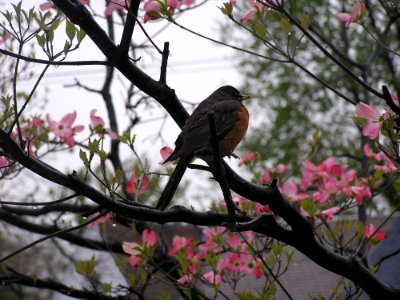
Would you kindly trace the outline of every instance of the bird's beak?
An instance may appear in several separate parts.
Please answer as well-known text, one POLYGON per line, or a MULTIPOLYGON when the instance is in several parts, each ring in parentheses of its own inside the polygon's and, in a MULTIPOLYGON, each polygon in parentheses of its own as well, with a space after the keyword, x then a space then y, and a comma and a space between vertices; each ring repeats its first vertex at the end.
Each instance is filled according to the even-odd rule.
POLYGON ((246 95, 242 95, 241 98, 242 96, 242 101, 246 100, 250 98, 250 96, 246 95))

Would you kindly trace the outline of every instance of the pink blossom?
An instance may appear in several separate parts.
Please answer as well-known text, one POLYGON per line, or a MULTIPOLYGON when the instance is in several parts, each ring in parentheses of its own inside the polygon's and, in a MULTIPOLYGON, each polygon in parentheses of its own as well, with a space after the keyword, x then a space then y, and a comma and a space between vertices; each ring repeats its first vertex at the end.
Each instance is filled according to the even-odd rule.
POLYGON ((218 244, 213 241, 209 239, 203 243, 198 246, 198 247, 201 251, 208 252, 214 252, 214 253, 219 251, 219 247, 218 244))
MULTIPOLYGON (((89 228, 91 228, 99 224, 101 224, 111 219, 111 217, 110 213, 107 213, 106 215, 89 224, 88 225, 89 228)), ((90 217, 95 217, 101 214, 98 212, 97 212, 90 217)))
POLYGON ((180 251, 182 249, 192 246, 193 240, 192 238, 188 238, 179 236, 174 236, 171 249, 169 249, 168 254, 170 255, 174 255, 180 251))
POLYGON ((187 6, 188 6, 192 5, 195 1, 196 0, 183 0, 182 3, 187 6))
POLYGON ((165 162, 172 153, 173 152, 172 148, 168 147, 170 146, 166 146, 160 149, 160 153, 162 158, 162 162, 160 162, 161 165, 168 164, 166 163, 165 162))
POLYGON ((171 9, 173 9, 177 8, 180 4, 181 3, 177 0, 167 0, 167 7, 171 9))
POLYGON ((139 192, 138 193, 140 194, 144 192, 149 188, 150 184, 150 182, 147 176, 148 175, 143 175, 139 180, 135 172, 132 172, 131 179, 126 181, 126 185, 125 183, 127 193, 132 194, 133 194, 137 193, 137 189, 139 188, 139 192))
POLYGON ((239 167, 241 167, 243 165, 258 161, 257 160, 257 153, 255 152, 245 152, 242 154, 242 158, 240 162, 239 163, 239 167))
POLYGON ((333 218, 335 213, 336 214, 339 210, 340 212, 340 207, 336 206, 335 206, 328 209, 326 209, 321 212, 321 216, 328 221, 331 221, 333 218))
POLYGON ((73 126, 72 125, 75 121, 77 115, 75 110, 73 113, 69 113, 64 116, 59 122, 52 120, 51 119, 49 114, 46 115, 46 118, 49 125, 49 130, 56 135, 54 136, 61 138, 71 148, 75 143, 73 136, 78 132, 82 131, 85 127, 81 125, 73 126))
POLYGON ((43 11, 46 10, 47 10, 53 7, 53 4, 52 3, 47 1, 48 2, 45 2, 39 5, 39 9, 43 11))
POLYGON ((264 4, 263 4, 258 1, 252 0, 248 0, 249 6, 250 4, 250 9, 245 12, 240 19, 240 23, 245 23, 249 21, 251 19, 253 19, 257 12, 260 11, 266 10, 268 5, 270 4, 266 1, 261 0, 261 2, 264 2, 264 4))
POLYGON ((261 181, 262 179, 262 183, 270 183, 271 181, 271 177, 269 172, 267 171, 265 171, 262 176, 261 181))
POLYGON ((145 15, 144 16, 144 21, 145 23, 150 20, 154 20, 159 18, 160 17, 159 13, 161 10, 161 4, 156 0, 150 0, 150 1, 145 3, 144 6, 145 15))
POLYGON ((4 157, 0 157, 0 169, 3 168, 7 167, 8 165, 8 160, 4 157))
POLYGON ((296 201, 303 200, 309 197, 308 196, 308 195, 304 193, 298 193, 298 188, 296 184, 290 181, 286 181, 282 184, 281 188, 281 192, 292 201, 296 201))
POLYGON ((130 255, 136 255, 140 254, 140 252, 139 250, 141 246, 138 243, 134 242, 126 242, 124 241, 122 245, 122 248, 124 252, 130 255))
POLYGON ((113 11, 124 10, 126 7, 126 0, 111 0, 108 4, 104 12, 104 16, 108 17, 109 16, 111 15, 113 11))
POLYGON ((184 275, 177 280, 179 282, 177 283, 184 284, 191 281, 193 277, 193 274, 188 273, 184 275))
POLYGON ((263 205, 259 203, 255 202, 254 204, 254 208, 251 213, 252 213, 252 216, 256 216, 262 213, 271 214, 273 213, 267 205, 263 205))
POLYGON ((242 246, 242 242, 240 237, 236 234, 232 234, 227 240, 228 245, 234 249, 238 249, 242 246))
POLYGON ((355 0, 354 3, 353 10, 351 14, 349 13, 341 13, 337 15, 337 18, 342 21, 345 22, 345 26, 348 27, 351 23, 355 21, 359 15, 363 7, 364 9, 365 7, 364 3, 361 2, 357 0, 355 0))
POLYGON ((372 194, 369 187, 367 186, 353 186, 355 187, 351 187, 351 189, 355 196, 356 201, 358 205, 362 205, 365 199, 370 199, 372 198, 372 194))
POLYGON ((373 152, 369 145, 365 144, 363 148, 363 151, 365 155, 373 160, 378 163, 383 163, 383 165, 375 165, 375 170, 380 170, 386 172, 393 172, 398 170, 398 169, 390 159, 381 151, 377 153, 373 152))
POLYGON ((363 233, 365 237, 370 238, 374 241, 377 242, 387 239, 387 237, 386 233, 382 230, 376 230, 375 226, 371 223, 364 227, 364 229, 363 233))
POLYGON ((145 229, 142 234, 142 239, 144 243, 144 245, 151 246, 155 246, 156 244, 156 239, 157 237, 155 232, 147 229, 145 229))
POLYGON ((266 169, 262 176, 262 181, 263 183, 267 183, 271 181, 271 177, 274 178, 276 178, 284 173, 288 170, 289 165, 286 165, 281 163, 276 167, 266 167, 266 169))
POLYGON ((205 236, 210 239, 214 237, 222 235, 224 232, 225 234, 226 229, 222 227, 215 227, 213 228, 211 227, 207 227, 202 230, 204 231, 202 231, 205 236))
POLYGON ((220 284, 222 280, 220 275, 215 273, 214 271, 210 271, 204 274, 203 275, 204 279, 211 284, 215 285, 219 285, 220 284))
POLYGON ((124 252, 130 255, 130 256, 128 259, 129 263, 131 267, 137 267, 140 261, 140 256, 139 258, 140 250, 141 246, 137 243, 133 242, 126 242, 124 241, 122 245, 122 248, 124 252))
POLYGON ((240 19, 240 23, 245 23, 249 20, 253 18, 256 12, 257 11, 253 9, 249 9, 251 10, 246 11, 242 16, 240 19))
POLYGON ((131 267, 137 267, 139 265, 140 261, 140 257, 136 255, 131 255, 128 259, 129 263, 131 267))
POLYGON ((363 126, 363 128, 362 132, 364 136, 368 136, 372 139, 376 139, 378 137, 382 127, 382 123, 383 119, 382 119, 380 114, 377 110, 370 106, 362 102, 359 102, 356 106, 356 116, 367 120, 368 122, 367 124, 363 126))
POLYGON ((90 117, 91 125, 94 127, 99 126, 104 127, 105 123, 102 117, 96 115, 96 113, 97 109, 92 109, 90 112, 90 117))
POLYGON ((355 198, 358 205, 362 205, 365 199, 371 199, 372 195, 371 191, 369 187, 362 183, 361 184, 361 185, 352 186, 344 188, 343 190, 344 194, 348 197, 355 198))
POLYGON ((317 191, 312 194, 312 199, 317 203, 324 204, 328 202, 331 195, 330 194, 325 192, 326 191, 317 191))

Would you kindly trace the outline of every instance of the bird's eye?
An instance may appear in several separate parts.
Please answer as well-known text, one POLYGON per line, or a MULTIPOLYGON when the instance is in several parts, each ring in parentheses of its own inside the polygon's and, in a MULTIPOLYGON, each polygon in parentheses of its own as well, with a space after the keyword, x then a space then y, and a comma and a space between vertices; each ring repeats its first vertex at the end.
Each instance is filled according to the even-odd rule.
POLYGON ((242 101, 242 95, 238 92, 234 92, 233 96, 234 98, 235 99, 240 101, 241 99, 242 101))

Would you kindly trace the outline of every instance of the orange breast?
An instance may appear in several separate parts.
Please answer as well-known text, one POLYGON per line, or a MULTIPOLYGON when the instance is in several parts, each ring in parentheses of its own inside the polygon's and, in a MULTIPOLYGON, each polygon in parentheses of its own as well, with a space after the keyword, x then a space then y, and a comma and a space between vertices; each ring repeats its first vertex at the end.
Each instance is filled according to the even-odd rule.
POLYGON ((242 105, 241 109, 238 113, 239 119, 235 124, 231 131, 219 142, 220 154, 223 156, 227 156, 231 155, 239 143, 245 135, 248 127, 249 119, 249 114, 247 109, 242 105))

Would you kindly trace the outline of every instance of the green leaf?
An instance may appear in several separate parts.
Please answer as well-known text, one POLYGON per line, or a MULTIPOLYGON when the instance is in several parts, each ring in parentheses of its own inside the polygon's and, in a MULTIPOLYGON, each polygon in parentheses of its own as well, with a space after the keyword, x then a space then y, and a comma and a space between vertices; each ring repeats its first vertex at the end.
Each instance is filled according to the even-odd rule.
POLYGON ((223 7, 219 7, 219 8, 223 14, 228 15, 226 16, 231 16, 232 14, 233 8, 233 4, 230 2, 225 2, 227 3, 223 3, 223 7))
POLYGON ((75 270, 78 274, 80 274, 89 278, 93 278, 96 275, 95 270, 96 263, 95 258, 95 256, 92 256, 90 260, 85 261, 83 260, 79 262, 74 264, 75 270))
POLYGON ((364 118, 353 116, 352 118, 357 125, 362 126, 367 124, 368 122, 368 120, 364 118))
POLYGON ((264 37, 266 34, 266 29, 264 25, 257 23, 255 23, 254 28, 255 33, 259 36, 262 37, 264 37))
POLYGON ((79 151, 79 156, 82 161, 87 169, 89 166, 89 160, 88 160, 86 152, 81 149, 79 151))
POLYGON ((54 32, 53 30, 49 30, 47 36, 49 42, 52 43, 54 39, 54 32))
POLYGON ((95 139, 90 141, 89 140, 89 144, 88 146, 91 153, 97 153, 99 149, 100 144, 100 140, 95 139))
POLYGON ((18 19, 20 19, 21 15, 21 11, 22 1, 20 1, 17 5, 13 4, 12 5, 14 8, 14 10, 16 14, 18 19))
POLYGON ((67 36, 71 42, 74 38, 77 31, 77 30, 73 24, 73 23, 68 20, 66 22, 66 32, 67 36))
POLYGON ((54 21, 50 26, 50 29, 54 31, 59 27, 60 22, 61 18, 58 18, 55 20, 54 21))
POLYGON ((102 161, 106 161, 108 157, 107 151, 106 153, 104 150, 100 150, 97 152, 101 160, 102 161))
POLYGON ((311 24, 311 20, 310 16, 306 13, 303 12, 301 16, 301 25, 306 29, 308 29, 309 28, 311 24))
POLYGON ((5 12, 1 12, 8 22, 11 22, 12 20, 12 12, 11 14, 8 10, 4 13, 5 12))
POLYGON ((281 17, 280 26, 282 30, 283 31, 287 33, 289 33, 291 29, 291 25, 290 21, 286 18, 282 18, 281 17))
POLYGON ((69 51, 69 50, 71 47, 71 43, 67 41, 66 40, 64 47, 64 55, 67 55, 69 51))
POLYGON ((46 40, 45 36, 43 35, 36 35, 37 43, 38 41, 39 46, 43 48, 45 44, 46 40))
POLYGON ((112 290, 112 283, 110 282, 108 283, 103 283, 102 282, 101 287, 103 291, 103 292, 108 293, 110 293, 112 290))
POLYGON ((115 175, 114 177, 116 182, 120 184, 122 184, 124 180, 124 172, 120 169, 119 168, 115 171, 115 175))
POLYGON ((277 256, 280 256, 282 253, 282 244, 278 243, 280 244, 276 244, 272 245, 272 249, 273 253, 277 256))
POLYGON ((86 36, 86 32, 81 28, 80 29, 77 33, 77 37, 78 43, 81 43, 82 41, 86 36))
POLYGON ((235 293, 236 297, 240 300, 259 300, 259 298, 251 293, 246 291, 244 292, 237 292, 235 293))

